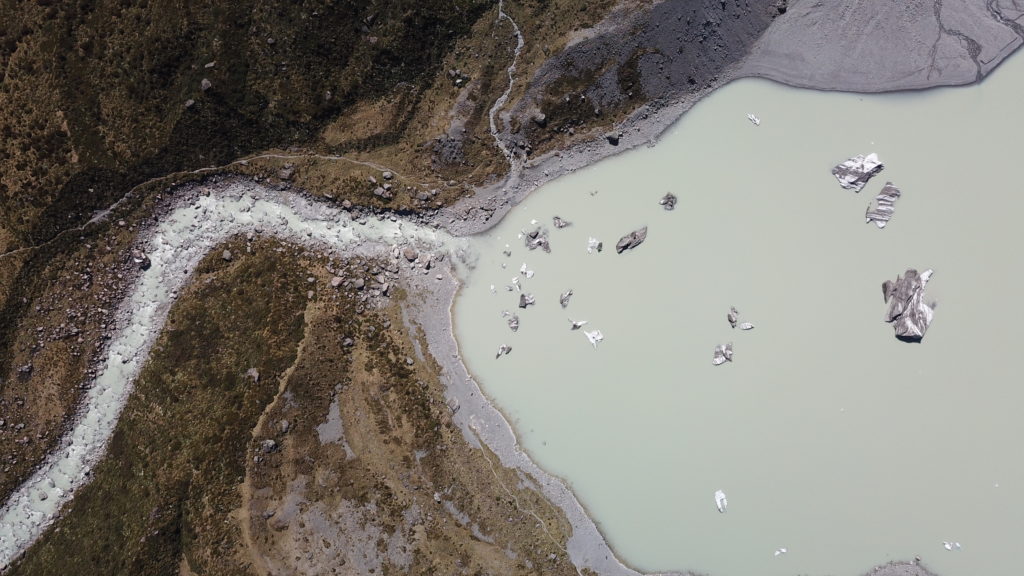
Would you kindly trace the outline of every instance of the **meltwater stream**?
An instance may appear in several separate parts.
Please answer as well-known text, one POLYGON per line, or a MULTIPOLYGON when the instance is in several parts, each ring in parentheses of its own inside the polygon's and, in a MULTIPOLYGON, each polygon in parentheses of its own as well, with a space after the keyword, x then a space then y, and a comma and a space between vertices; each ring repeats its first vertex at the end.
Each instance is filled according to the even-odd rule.
POLYGON ((512 211, 500 225, 473 241, 481 256, 453 310, 462 354, 486 392, 513 422, 522 444, 541 467, 565 479, 624 561, 641 570, 689 569, 721 576, 861 574, 880 562, 917 556, 942 576, 1016 575, 1024 505, 1024 459, 1019 458, 1024 392, 1017 379, 1024 315, 1016 300, 1023 289, 1019 135, 1024 133, 1019 97, 1024 90, 1024 60, 1017 56, 977 87, 870 96, 796 90, 760 80, 735 81, 696 106, 654 148, 638 149, 550 183, 512 211), (936 270, 926 293, 940 305, 922 344, 899 343, 883 319, 882 283, 909 268, 936 270), (850 155, 877 152, 887 167, 859 195, 840 188, 828 171, 850 155), (886 230, 865 224, 864 209, 888 180, 904 191, 886 230), (551 254, 526 250, 517 234, 535 219, 550 230, 551 254), (524 262, 536 275, 518 281, 538 302, 525 310, 517 308, 519 293, 505 290, 524 262), (620 235, 649 225, 647 242, 619 256, 613 248, 620 235), (714 346, 733 341, 736 361, 712 367, 714 346), (595 351, 581 331, 570 331, 570 317, 605 336, 595 351), (730 305, 757 328, 742 333, 725 322, 730 305), (675 211, 662 211, 657 200, 669 190, 680 197, 675 211), (713 494, 721 488, 729 497, 728 513, 718 513, 713 494), (510 331, 502 310, 519 314, 519 332, 510 331), (603 253, 586 253, 590 235, 604 241, 603 253), (561 231, 550 225, 555 214, 574 223, 561 231), (567 310, 559 307, 559 293, 575 290, 567 310), (494 359, 500 344, 511 345, 512 353, 494 359), (746 119, 750 111, 763 120, 757 128, 746 119), (963 548, 946 551, 944 541, 959 542, 963 548))

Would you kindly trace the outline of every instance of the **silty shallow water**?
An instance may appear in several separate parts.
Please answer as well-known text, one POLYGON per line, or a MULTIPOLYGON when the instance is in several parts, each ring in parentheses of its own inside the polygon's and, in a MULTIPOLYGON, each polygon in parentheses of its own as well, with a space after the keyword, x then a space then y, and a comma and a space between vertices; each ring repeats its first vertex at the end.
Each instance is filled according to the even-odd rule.
POLYGON ((733 82, 696 106, 653 148, 634 150, 548 184, 474 242, 481 256, 456 302, 454 313, 462 355, 486 392, 513 422, 522 444, 542 468, 565 478, 624 561, 643 570, 691 569, 722 576, 863 573, 879 562, 918 556, 944 576, 1018 574, 1015 542, 1024 514, 1024 462, 1017 456, 1024 423, 1016 414, 1023 398, 1013 362, 1024 341, 1017 329, 1024 317, 1014 300, 1024 287, 1019 255, 1024 235, 1017 221, 1024 208, 1017 180, 1024 63, 1018 56, 978 87, 871 96, 803 91, 756 79, 733 82), (881 283, 910 267, 936 269, 927 296, 939 302, 932 327, 921 345, 899 343, 883 320, 881 283), (828 171, 841 159, 875 150, 887 166, 859 195, 840 188, 828 171), (887 229, 864 224, 864 209, 889 179, 904 191, 887 229), (553 253, 528 252, 516 236, 533 218, 549 229, 553 253), (504 290, 524 262, 537 274, 519 282, 538 302, 526 310, 517 309, 518 293, 504 290), (648 241, 633 252, 616 256, 613 246, 621 234, 649 225, 648 241), (606 337, 595 352, 581 331, 570 332, 568 318, 586 320, 606 337), (733 341, 736 361, 716 368, 710 364, 715 345, 733 341), (725 318, 730 304, 757 327, 748 333, 730 329, 725 318), (670 190, 680 197, 675 212, 662 211, 657 199, 670 190), (719 515, 713 501, 717 488, 729 494, 729 511, 719 515), (519 313, 522 328, 513 335, 500 311, 519 313), (587 254, 589 235, 605 241, 604 253, 587 254), (576 291, 567 310, 558 305, 558 295, 570 287, 576 291), (561 231, 550 225, 555 213, 574 223, 561 231), (511 344, 512 354, 494 359, 499 344, 511 344), (945 551, 942 541, 960 541, 962 550, 945 551), (744 115, 758 114, 763 122, 755 128, 744 115))

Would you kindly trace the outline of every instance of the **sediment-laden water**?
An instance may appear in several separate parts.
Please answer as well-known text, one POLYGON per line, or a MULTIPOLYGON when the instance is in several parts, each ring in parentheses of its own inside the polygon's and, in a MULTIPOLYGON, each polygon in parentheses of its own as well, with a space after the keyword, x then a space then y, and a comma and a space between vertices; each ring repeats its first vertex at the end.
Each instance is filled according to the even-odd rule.
POLYGON ((549 184, 512 211, 502 224, 473 241, 482 257, 468 277, 454 312, 461 353, 487 393, 513 422, 522 444, 541 467, 565 478, 624 561, 643 570, 689 569, 725 576, 863 573, 876 563, 919 556, 943 576, 1017 574, 1017 538, 1024 513, 1024 461, 1017 457, 1024 424, 1018 413, 1024 399, 1014 362, 1024 344, 1016 297, 1024 288, 1019 251, 1024 244, 1017 136, 1024 131, 1019 95, 1024 87, 1024 60, 1015 57, 980 86, 872 96, 802 91, 759 80, 736 81, 696 106, 653 148, 635 150, 549 184), (931 329, 921 344, 899 343, 884 318, 881 283, 911 268, 936 270, 926 294, 939 303, 931 329), (874 150, 887 166, 860 194, 841 189, 829 172, 834 163, 874 150), (865 223, 864 210, 887 180, 904 192, 886 230, 865 223), (549 230, 552 254, 526 250, 517 235, 534 219, 549 230), (525 310, 517 308, 519 292, 505 290, 524 262, 536 275, 518 281, 538 302, 525 310), (613 246, 621 235, 646 224, 648 240, 633 252, 617 255, 613 246), (757 327, 748 332, 731 329, 725 318, 731 305, 757 327), (735 362, 711 366, 714 346, 732 341, 735 362), (663 211, 657 200, 669 190, 680 197, 675 211, 663 211), (713 494, 721 488, 729 497, 728 513, 718 513, 713 494), (605 337, 595 351, 582 332, 599 328, 605 337), (501 311, 519 314, 521 327, 513 334, 501 311), (604 241, 603 253, 586 253, 590 236, 604 241), (575 290, 567 310, 558 306, 559 293, 575 290), (556 214, 574 224, 558 231, 550 220, 556 214), (582 331, 571 331, 569 319, 589 321, 582 331), (500 344, 511 345, 511 354, 494 359, 500 344), (757 128, 744 117, 750 111, 763 120, 757 128), (960 542, 962 549, 946 551, 942 542, 960 542))

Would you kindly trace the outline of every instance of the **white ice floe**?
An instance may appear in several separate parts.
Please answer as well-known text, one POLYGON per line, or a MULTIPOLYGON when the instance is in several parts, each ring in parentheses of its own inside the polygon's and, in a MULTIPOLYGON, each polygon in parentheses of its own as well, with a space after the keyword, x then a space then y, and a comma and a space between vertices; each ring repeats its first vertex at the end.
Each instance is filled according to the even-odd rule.
POLYGON ((726 512, 728 505, 726 494, 721 490, 716 490, 714 495, 716 506, 719 512, 722 513, 726 512))
POLYGON ((603 341, 603 335, 600 330, 596 330, 592 331, 583 331, 588 340, 594 347, 596 349, 599 342, 603 341))
POLYGON ((787 553, 788 549, 784 547, 775 550, 774 555, 776 557, 787 553))
POLYGON ((757 116, 752 113, 748 113, 747 118, 750 122, 756 126, 759 126, 761 121, 760 120, 757 116))

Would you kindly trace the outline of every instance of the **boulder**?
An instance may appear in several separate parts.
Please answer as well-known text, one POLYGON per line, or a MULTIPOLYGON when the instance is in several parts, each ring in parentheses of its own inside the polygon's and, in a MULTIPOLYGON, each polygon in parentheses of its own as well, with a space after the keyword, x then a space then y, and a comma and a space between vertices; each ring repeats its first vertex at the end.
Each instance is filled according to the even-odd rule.
POLYGON ((609 132, 604 136, 610 145, 616 146, 619 144, 621 136, 621 132, 609 132))
POLYGON ((849 159, 833 168, 832 173, 837 179, 841 187, 859 192, 868 181, 872 177, 884 168, 876 153, 871 153, 866 156, 859 155, 849 159))
POLYGON ((141 270, 148 270, 151 266, 151 261, 149 257, 144 252, 137 250, 132 250, 132 256, 133 262, 138 265, 141 270))
POLYGON ((883 283, 883 295, 889 306, 884 320, 893 325, 896 338, 902 341, 911 342, 920 342, 933 319, 934 304, 924 302, 924 289, 933 272, 930 268, 919 274, 915 269, 907 269, 903 276, 898 276, 895 282, 887 281, 883 283))
POLYGON ((645 226, 626 235, 621 238, 616 245, 616 251, 620 254, 626 250, 632 249, 640 245, 645 241, 647 234, 647 227, 645 226))

